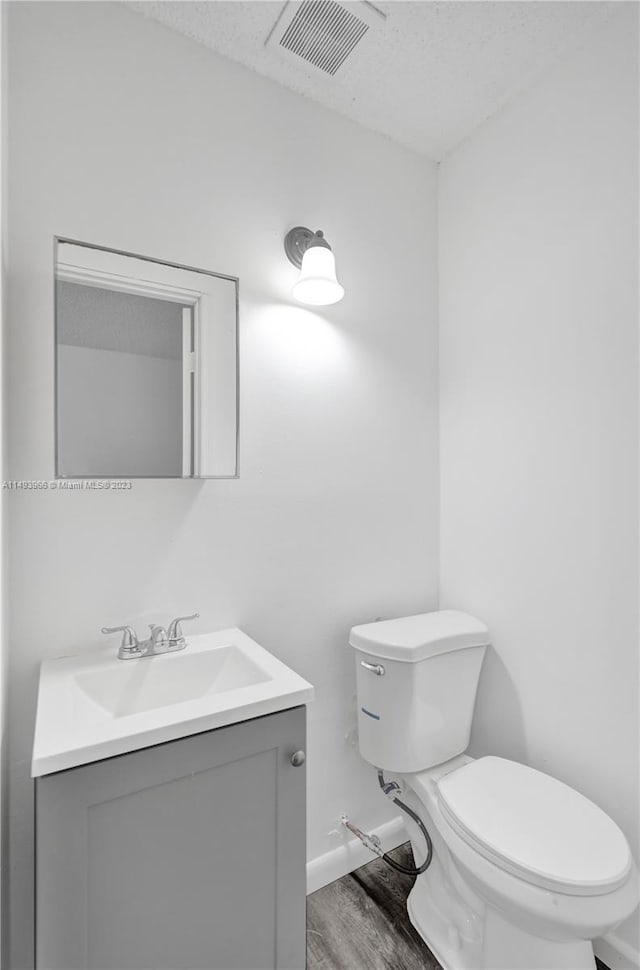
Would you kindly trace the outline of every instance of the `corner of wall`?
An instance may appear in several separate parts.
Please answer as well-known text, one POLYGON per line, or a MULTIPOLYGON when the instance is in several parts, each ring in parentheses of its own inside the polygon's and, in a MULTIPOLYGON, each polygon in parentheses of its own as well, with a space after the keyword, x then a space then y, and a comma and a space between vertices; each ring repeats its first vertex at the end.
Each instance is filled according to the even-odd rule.
MULTIPOLYGON (((6 366, 7 276, 7 215, 8 83, 8 4, 4 3, 0 5, 0 89, 1 93, 0 122, 2 148, 0 166, 0 223, 2 227, 2 235, 0 241, 0 430, 0 478, 4 479, 6 472, 7 435, 6 422, 7 412, 4 373, 6 366)), ((3 489, 0 498, 0 905, 2 915, 0 923, 0 967, 8 967, 7 944, 8 939, 6 907, 7 851, 7 840, 8 828, 6 823, 7 787, 7 703, 7 610, 6 577, 7 535, 6 494, 3 489)))

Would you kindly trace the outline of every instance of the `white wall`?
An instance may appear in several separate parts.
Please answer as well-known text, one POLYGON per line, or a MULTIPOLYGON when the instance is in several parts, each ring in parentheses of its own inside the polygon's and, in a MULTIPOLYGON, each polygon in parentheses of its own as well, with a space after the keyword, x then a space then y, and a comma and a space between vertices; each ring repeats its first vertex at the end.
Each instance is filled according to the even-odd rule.
MULTIPOLYGON (((595 800, 624 828, 638 860, 638 597, 637 566, 638 504, 637 447, 638 202, 637 5, 624 3, 611 24, 543 82, 482 127, 442 164, 440 173, 441 559, 441 606, 463 608, 487 621, 495 644, 483 671, 473 735, 473 753, 491 752, 523 760, 560 778, 595 800)), ((628 962, 638 949, 637 920, 631 920, 617 932, 628 962)))
POLYGON ((435 167, 403 149, 128 11, 105 3, 11 4, 10 414, 10 477, 48 480, 53 471, 53 234, 240 276, 241 420, 240 478, 236 481, 138 481, 131 492, 18 492, 11 495, 11 970, 28 966, 32 956, 32 788, 29 771, 38 666, 43 657, 96 646, 101 625, 200 610, 199 631, 237 624, 314 683, 318 695, 309 712, 309 858, 316 858, 339 843, 330 833, 345 809, 366 828, 391 817, 371 772, 345 738, 353 724, 353 662, 346 645, 350 625, 381 615, 398 615, 436 607, 437 559, 437 392, 435 167), (336 253, 339 276, 347 294, 343 302, 317 314, 294 306, 288 292, 296 273, 283 254, 283 234, 296 223, 324 229, 336 253))
MULTIPOLYGON (((0 966, 7 967, 8 918, 7 893, 8 827, 6 820, 8 800, 8 768, 7 659, 8 648, 7 573, 8 544, 7 537, 6 494, 1 494, 0 499, 0 966)), ((6 335, 8 327, 7 261, 8 257, 8 242, 7 237, 8 169, 5 151, 8 127, 8 105, 7 8, 4 4, 0 9, 0 118, 2 149, 0 160, 0 398, 0 470, 3 481, 7 472, 7 443, 6 370, 6 335)))

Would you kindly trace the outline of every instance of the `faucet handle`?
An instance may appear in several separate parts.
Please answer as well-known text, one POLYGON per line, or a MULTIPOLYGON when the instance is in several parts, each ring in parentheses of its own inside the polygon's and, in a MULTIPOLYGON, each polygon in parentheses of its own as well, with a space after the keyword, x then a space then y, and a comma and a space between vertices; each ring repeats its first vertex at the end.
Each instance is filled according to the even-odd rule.
POLYGON ((168 636, 169 640, 174 642, 183 641, 184 637, 181 625, 183 621, 191 620, 199 618, 200 614, 195 612, 193 615, 178 617, 172 620, 168 629, 168 636))
POLYGON ((107 627, 103 627, 101 631, 104 635, 122 631, 123 635, 120 647, 117 655, 121 659, 137 658, 143 656, 136 633, 131 626, 126 626, 107 627))
POLYGON ((102 634, 111 634, 122 631, 123 635, 121 645, 122 648, 138 648, 138 639, 136 634, 132 627, 127 625, 122 626, 110 627, 102 627, 101 630, 102 634))

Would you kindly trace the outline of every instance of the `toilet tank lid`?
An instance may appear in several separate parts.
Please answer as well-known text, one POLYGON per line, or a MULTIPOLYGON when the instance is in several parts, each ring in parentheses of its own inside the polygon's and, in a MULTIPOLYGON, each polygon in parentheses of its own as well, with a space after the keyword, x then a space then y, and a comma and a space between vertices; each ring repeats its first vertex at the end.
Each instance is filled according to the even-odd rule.
POLYGON ((349 640, 350 645, 373 656, 405 662, 416 662, 439 654, 471 647, 489 645, 489 633, 487 627, 479 620, 463 612, 454 610, 444 610, 387 620, 383 620, 352 627, 349 640))

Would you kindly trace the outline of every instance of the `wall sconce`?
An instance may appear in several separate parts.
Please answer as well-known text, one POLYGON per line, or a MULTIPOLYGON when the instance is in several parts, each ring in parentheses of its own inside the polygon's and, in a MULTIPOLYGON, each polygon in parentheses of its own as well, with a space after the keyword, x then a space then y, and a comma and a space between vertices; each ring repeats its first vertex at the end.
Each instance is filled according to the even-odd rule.
POLYGON ((291 263, 300 269, 300 275, 292 290, 293 296, 302 303, 313 305, 328 305, 340 301, 344 295, 344 289, 337 280, 336 276, 334 255, 321 230, 314 232, 304 227, 295 227, 287 233, 284 243, 285 252, 291 263))

